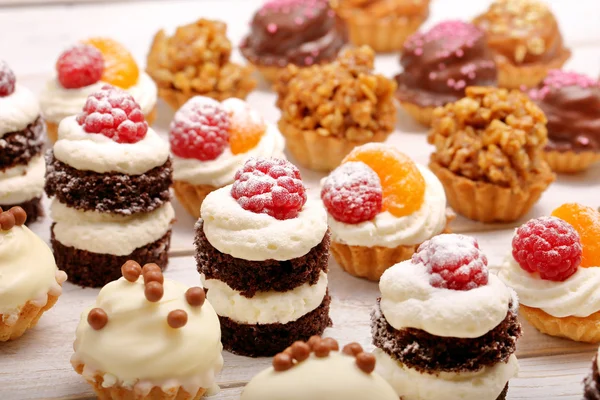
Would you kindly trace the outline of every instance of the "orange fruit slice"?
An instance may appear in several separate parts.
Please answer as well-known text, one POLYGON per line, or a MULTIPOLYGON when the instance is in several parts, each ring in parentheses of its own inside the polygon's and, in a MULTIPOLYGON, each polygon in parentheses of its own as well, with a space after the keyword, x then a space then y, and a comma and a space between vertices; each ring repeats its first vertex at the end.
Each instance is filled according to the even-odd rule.
POLYGON ((600 212, 593 208, 576 203, 566 203, 554 210, 552 215, 565 221, 572 225, 577 232, 579 233, 583 250, 582 261, 580 267, 600 267, 600 212))
POLYGON ((383 199, 382 210, 387 211, 396 217, 407 216, 419 210, 423 203, 426 188, 425 181, 417 166, 410 158, 393 147, 380 143, 370 143, 356 148, 343 159, 342 163, 353 161, 359 161, 364 163, 374 170, 379 177, 382 185, 383 199))
POLYGON ((257 146, 266 131, 266 125, 262 117, 248 105, 245 101, 238 99, 228 99, 221 104, 230 114, 229 143, 231 152, 235 155, 247 152, 257 146))
POLYGON ((91 38, 83 42, 97 48, 103 55, 105 64, 105 68, 101 80, 114 86, 121 88, 126 89, 136 84, 139 78, 139 69, 135 60, 129 51, 122 45, 112 39, 106 38, 91 38))

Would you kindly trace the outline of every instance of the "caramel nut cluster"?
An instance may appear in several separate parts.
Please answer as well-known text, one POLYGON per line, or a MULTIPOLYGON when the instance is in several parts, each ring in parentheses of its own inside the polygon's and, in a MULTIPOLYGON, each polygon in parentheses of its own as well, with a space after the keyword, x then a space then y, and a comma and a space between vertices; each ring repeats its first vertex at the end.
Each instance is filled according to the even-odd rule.
POLYGON ((23 208, 16 206, 4 212, 0 206, 0 230, 6 231, 11 230, 15 226, 21 226, 25 224, 27 217, 27 215, 23 208))

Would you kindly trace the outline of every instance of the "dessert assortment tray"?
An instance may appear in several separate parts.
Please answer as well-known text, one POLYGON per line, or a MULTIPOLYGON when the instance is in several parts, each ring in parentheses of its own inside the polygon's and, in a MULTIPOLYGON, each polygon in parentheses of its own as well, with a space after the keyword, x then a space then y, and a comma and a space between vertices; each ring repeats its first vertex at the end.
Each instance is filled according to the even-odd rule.
MULTIPOLYGON (((247 28, 247 21, 261 2, 257 0, 222 0, 178 1, 136 1, 111 4, 85 4, 0 8, 0 24, 3 38, 0 42, 0 56, 10 61, 22 83, 38 93, 51 70, 55 54, 71 42, 92 35, 110 36, 121 41, 143 62, 154 32, 163 27, 168 29, 202 16, 227 21, 232 42, 238 43, 247 28)), ((97 295, 97 289, 84 289, 66 282, 61 300, 34 329, 18 341, 0 345, 0 399, 78 399, 93 398, 91 390, 69 364, 76 325, 83 310, 97 295)), ((517 350, 521 368, 518 378, 511 379, 508 399, 581 399, 581 381, 589 369, 596 346, 575 343, 542 335, 522 320, 524 333, 517 350)), ((371 350, 370 312, 378 295, 377 284, 355 278, 341 271, 332 259, 330 264, 331 316, 335 325, 324 333, 343 342, 356 341, 371 350)), ((600 6, 596 0, 547 0, 559 20, 567 43, 574 53, 566 68, 594 76, 600 75, 600 6)), ((596 207, 600 206, 600 166, 575 176, 559 176, 524 220, 533 216, 546 215, 557 206, 570 200, 596 207)), ((193 286, 199 283, 193 254, 193 219, 174 201, 177 218, 173 231, 170 264, 166 276, 193 286)), ((481 224, 459 217, 451 225, 452 231, 476 236, 491 265, 498 265, 509 250, 513 230, 519 223, 504 225, 481 224)), ((224 353, 225 367, 219 379, 222 391, 213 399, 237 399, 247 380, 270 364, 271 359, 252 359, 224 353)), ((425 130, 400 111, 395 133, 387 140, 420 163, 427 164, 432 147, 427 144, 425 130)), ((459 8, 452 0, 433 0, 431 15, 425 26, 450 18, 468 19, 487 7, 487 2, 479 0, 462 0, 459 8)), ((264 82, 247 99, 268 121, 276 122, 279 115, 274 103, 275 96, 264 82)), ((391 77, 398 71, 398 56, 384 55, 377 58, 377 71, 391 77)), ((165 136, 173 113, 165 104, 159 103, 159 118, 153 128, 165 136)), ((321 174, 302 169, 302 174, 312 196, 318 196, 321 174)), ((31 226, 36 233, 48 241, 50 221, 46 219, 31 226)))

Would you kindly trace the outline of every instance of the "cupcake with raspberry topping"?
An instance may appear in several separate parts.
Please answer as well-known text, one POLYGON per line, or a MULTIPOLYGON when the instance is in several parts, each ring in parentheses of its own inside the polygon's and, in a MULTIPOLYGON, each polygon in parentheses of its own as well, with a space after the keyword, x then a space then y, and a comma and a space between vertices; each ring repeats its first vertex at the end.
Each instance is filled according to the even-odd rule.
POLYGON ((34 222, 43 216, 43 210, 41 204, 41 198, 43 194, 45 166, 42 154, 44 139, 45 126, 40 114, 38 102, 33 93, 26 88, 16 83, 16 77, 6 62, 0 60, 0 208, 9 209, 15 206, 19 206, 25 210, 28 216, 28 223, 34 222))
POLYGON ((483 31, 469 23, 453 20, 439 23, 428 31, 417 33, 408 38, 399 61, 404 71, 396 76, 398 87, 396 96, 406 111, 421 124, 429 126, 433 117, 433 109, 458 100, 464 97, 466 86, 495 86, 497 74, 495 63, 486 42, 483 31))
POLYGON ((452 218, 451 213, 447 212, 444 188, 434 174, 425 167, 418 165, 396 149, 387 145, 372 143, 355 148, 331 174, 323 180, 321 198, 327 210, 329 224, 332 234, 331 251, 339 265, 352 275, 377 281, 386 269, 399 262, 410 259, 420 244, 434 236, 448 230, 447 225, 452 218))
POLYGON ((393 387, 402 400, 437 400, 441 399, 502 400, 506 398, 508 381, 518 373, 518 362, 515 355, 516 343, 521 334, 521 327, 517 319, 518 303, 516 295, 497 276, 488 273, 487 260, 474 238, 461 235, 445 234, 437 236, 422 244, 412 258, 389 269, 383 274, 380 283, 381 297, 372 315, 372 331, 379 372, 393 387))
POLYGON ((142 263, 156 263, 163 268, 167 265, 172 223, 174 216, 169 190, 172 182, 172 171, 168 145, 147 125, 140 107, 127 92, 107 86, 89 97, 81 113, 64 119, 59 125, 58 140, 46 157, 47 167, 45 191, 52 200, 50 208, 53 221, 51 242, 58 266, 68 273, 71 281, 82 286, 98 287, 118 278, 121 265, 130 258, 142 263))
POLYGON ((327 276, 330 238, 325 211, 319 201, 307 198, 306 190, 296 166, 282 159, 251 158, 236 174, 234 183, 210 193, 202 203, 201 216, 196 226, 196 260, 208 298, 220 317, 224 349, 234 353, 253 357, 274 355, 298 340, 306 340, 313 335, 320 335, 331 323, 329 316, 330 299, 327 288, 328 280, 327 276))
POLYGON ((271 367, 256 375, 247 385, 241 395, 240 400, 329 400, 333 399, 356 400, 374 399, 381 400, 398 400, 398 396, 388 383, 375 372, 376 361, 374 355, 364 352, 359 343, 351 343, 345 346, 341 352, 337 341, 331 338, 322 339, 315 335, 307 343, 299 341, 274 357, 271 367))
POLYGON ((538 87, 529 91, 529 95, 545 113, 547 119, 548 137, 548 143, 544 149, 545 157, 551 168, 556 172, 573 173, 586 170, 594 164, 600 162, 600 83, 596 80, 582 74, 557 70, 552 70, 538 87))
POLYGON ((196 96, 189 100, 175 115, 170 128, 170 141, 173 158, 174 192, 180 202, 189 213, 197 219, 200 215, 200 206, 208 193, 232 183, 236 172, 249 157, 273 157, 282 158, 285 144, 284 138, 273 124, 265 122, 260 115, 245 102, 234 98, 219 102, 207 97, 196 96))
POLYGON ((600 300, 597 295, 597 289, 600 284, 600 213, 593 208, 570 202, 553 211, 552 216, 539 218, 531 220, 517 229, 512 241, 512 254, 507 257, 499 272, 499 277, 516 291, 521 303, 521 314, 535 327, 543 333, 582 342, 600 342, 600 300))
POLYGON ((85 104, 88 96, 98 91, 107 84, 123 89, 130 93, 139 105, 149 125, 153 123, 156 117, 157 88, 150 76, 144 72, 140 71, 137 63, 129 51, 119 43, 111 39, 105 38, 90 38, 65 50, 59 57, 56 63, 56 76, 48 81, 40 96, 41 111, 47 125, 48 137, 52 143, 56 142, 59 124, 62 119, 77 114, 85 104))

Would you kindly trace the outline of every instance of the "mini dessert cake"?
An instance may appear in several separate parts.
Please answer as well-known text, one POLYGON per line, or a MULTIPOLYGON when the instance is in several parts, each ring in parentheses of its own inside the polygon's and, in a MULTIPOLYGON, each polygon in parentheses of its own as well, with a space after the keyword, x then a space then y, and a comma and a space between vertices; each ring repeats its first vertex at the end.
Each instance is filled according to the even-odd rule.
POLYGON ((551 168, 556 172, 573 173, 585 170, 594 164, 600 161, 600 83, 596 80, 581 74, 556 70, 552 70, 538 88, 530 90, 529 95, 545 113, 548 121, 548 143, 545 149, 545 157, 551 168))
POLYGON ((456 101, 464 97, 466 86, 496 86, 497 71, 493 57, 487 46, 483 31, 471 24, 460 21, 445 21, 436 25, 427 32, 414 34, 406 41, 400 60, 403 72, 396 76, 398 87, 396 96, 406 111, 421 124, 430 126, 434 108, 456 101))
POLYGON ((582 342, 600 342, 600 300, 597 295, 597 289, 600 282, 600 213, 593 208, 572 203, 563 205, 554 211, 551 217, 543 217, 531 220, 517 229, 512 241, 512 254, 508 256, 499 272, 499 277, 516 291, 521 303, 520 315, 524 317, 535 327, 543 333, 582 342))
POLYGON ((334 399, 355 400, 375 399, 380 400, 398 400, 396 393, 384 379, 374 372, 376 361, 373 355, 365 352, 358 343, 347 344, 340 353, 338 342, 331 338, 322 339, 315 335, 306 343, 298 341, 274 358, 272 367, 261 372, 252 379, 243 390, 240 400, 330 400, 334 399))
POLYGON ((178 27, 173 36, 169 37, 164 30, 159 31, 155 36, 148 55, 147 64, 147 71, 157 84, 159 96, 175 110, 179 108, 191 98, 198 95, 210 97, 220 101, 233 97, 244 99, 256 86, 256 81, 252 76, 253 68, 229 62, 233 46, 226 36, 226 23, 201 19, 194 23, 178 27))
POLYGON ((327 216, 319 201, 308 198, 297 168, 285 160, 251 158, 236 174, 234 184, 209 193, 202 204, 201 217, 196 226, 196 260, 208 297, 220 318, 224 349, 234 353, 252 357, 276 355, 297 340, 307 340, 313 335, 320 335, 331 323, 329 316, 330 299, 327 288, 327 279, 330 236, 327 225, 327 216))
POLYGON ((405 155, 389 145, 373 143, 355 148, 329 176, 323 180, 321 197, 328 212, 328 221, 332 234, 331 251, 339 265, 352 275, 377 281, 386 269, 399 262, 410 259, 420 244, 447 229, 446 200, 443 186, 433 173, 423 166, 417 165, 405 155))
POLYGON ((120 276, 119 268, 128 258, 143 263, 156 263, 164 269, 167 264, 174 210, 171 206, 169 188, 172 182, 172 172, 168 146, 146 123, 140 108, 128 93, 108 86, 90 96, 81 114, 66 118, 60 123, 57 142, 47 154, 46 193, 52 198, 51 215, 54 222, 51 228, 51 241, 58 266, 67 272, 72 282, 83 286, 100 287, 120 276))
POLYGON ((600 372, 599 362, 600 348, 594 357, 592 365, 592 369, 589 374, 584 380, 584 400, 600 400, 600 372))
POLYGON ((428 140, 437 149, 431 156, 429 167, 444 185, 448 201, 453 210, 471 219, 483 222, 509 222, 517 220, 528 212, 555 178, 550 168, 543 158, 543 150, 547 140, 546 119, 542 111, 521 92, 502 89, 475 87, 467 87, 465 98, 434 111, 434 118, 428 140))
POLYGON ((34 327, 44 312, 50 309, 56 302, 62 291, 62 284, 67 278, 66 274, 58 269, 51 251, 44 242, 24 225, 27 218, 25 211, 19 207, 14 207, 7 211, 3 211, 0 207, 0 274, 2 281, 0 288, 0 342, 17 339, 23 335, 26 330, 34 327))
POLYGON ((31 91, 16 83, 16 77, 6 62, 0 60, 0 208, 9 209, 15 206, 19 206, 25 210, 28 216, 28 222, 34 222, 43 216, 43 210, 41 204, 41 198, 43 194, 45 166, 42 151, 44 140, 45 125, 40 115, 40 110, 37 100, 31 91))
POLYGON ((255 65, 267 80, 274 81, 281 70, 289 64, 293 64, 301 67, 330 62, 334 60, 342 47, 346 44, 347 34, 345 26, 336 16, 334 11, 329 7, 328 0, 268 0, 254 16, 250 27, 251 31, 241 43, 240 50, 249 62, 255 65))
POLYGON ((118 42, 107 38, 91 38, 64 51, 59 57, 56 64, 56 76, 48 81, 40 96, 40 102, 43 116, 47 126, 48 136, 53 144, 57 139, 58 125, 62 119, 77 114, 85 104, 88 96, 98 91, 107 84, 123 89, 130 93, 140 106, 148 124, 152 124, 156 117, 157 87, 147 73, 139 72, 139 67, 130 52, 118 42))
POLYGON ((406 38, 417 30, 429 15, 429 6, 430 0, 329 0, 339 16, 348 26, 350 41, 355 45, 368 45, 377 52, 389 52, 401 50, 406 38))
POLYGON ((383 142, 394 129, 396 120, 396 111, 394 103, 395 82, 381 75, 374 74, 374 52, 367 47, 344 51, 334 63, 302 68, 290 65, 287 70, 281 73, 275 88, 278 94, 277 106, 282 110, 278 126, 287 141, 288 149, 298 163, 308 168, 319 171, 329 171, 337 167, 345 156, 356 146, 370 142, 383 142))
POLYGON ((233 183, 236 172, 249 157, 274 157, 283 158, 285 140, 273 124, 265 122, 260 115, 242 100, 231 98, 220 103, 210 98, 197 96, 189 100, 175 115, 170 128, 170 141, 173 158, 174 192, 180 202, 189 213, 196 218, 200 218, 200 207, 207 194, 219 188, 233 183))
POLYGON ((474 24, 486 32, 488 43, 495 54, 495 59, 498 69, 498 76, 499 86, 511 89, 521 88, 522 86, 533 87, 543 80, 549 70, 561 68, 564 63, 569 59, 571 52, 564 45, 557 21, 547 5, 537 0, 496 0, 485 13, 475 18, 474 24))
POLYGON ((142 268, 135 261, 128 261, 121 267, 123 277, 104 286, 100 291, 94 305, 83 312, 77 330, 71 362, 76 372, 82 375, 93 388, 99 399, 110 400, 198 400, 206 393, 217 388, 215 376, 222 369, 223 363, 219 321, 213 308, 206 300, 203 287, 188 287, 178 282, 164 279, 161 269, 155 264, 147 264, 142 268))
POLYGON ((461 235, 444 234, 435 237, 421 245, 410 261, 403 262, 387 270, 380 280, 381 297, 372 315, 372 331, 379 372, 396 390, 402 400, 435 400, 444 399, 485 400, 505 400, 508 389, 508 381, 518 373, 518 362, 515 355, 516 343, 521 334, 521 327, 517 319, 518 303, 516 295, 497 276, 488 273, 486 256, 481 252, 476 239, 461 235))

